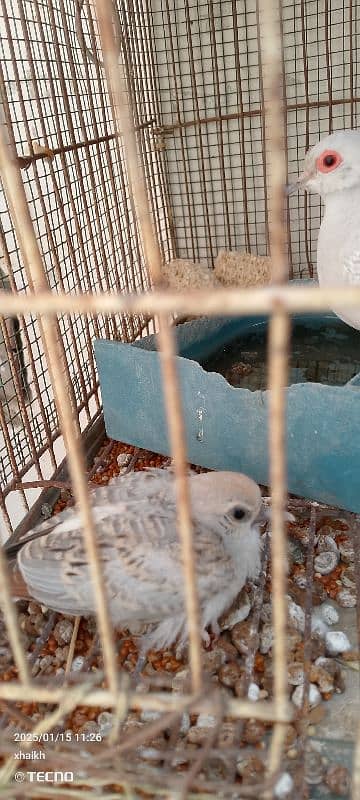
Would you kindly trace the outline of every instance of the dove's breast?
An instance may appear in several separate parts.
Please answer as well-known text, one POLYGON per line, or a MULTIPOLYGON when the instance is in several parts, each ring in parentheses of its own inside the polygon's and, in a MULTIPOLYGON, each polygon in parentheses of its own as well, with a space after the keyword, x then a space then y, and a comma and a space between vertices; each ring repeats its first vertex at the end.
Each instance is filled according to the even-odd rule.
MULTIPOLYGON (((330 197, 327 201, 325 213, 319 232, 317 254, 317 269, 319 282, 322 287, 331 287, 360 286, 360 196, 359 203, 354 204, 353 196, 341 198, 337 197, 330 197)), ((341 319, 354 328, 360 329, 360 308, 351 308, 339 307, 335 305, 332 309, 341 319)))

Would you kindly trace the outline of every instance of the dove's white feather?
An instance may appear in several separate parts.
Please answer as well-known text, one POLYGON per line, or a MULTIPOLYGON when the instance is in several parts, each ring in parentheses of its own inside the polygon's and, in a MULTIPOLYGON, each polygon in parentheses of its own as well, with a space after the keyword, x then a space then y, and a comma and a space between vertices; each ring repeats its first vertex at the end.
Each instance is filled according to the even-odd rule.
MULTIPOLYGON (((319 232, 317 256, 317 270, 320 285, 327 287, 360 286, 360 131, 350 130, 334 132, 321 140, 306 154, 304 171, 297 182, 307 190, 321 195, 325 204, 325 211, 319 232), (328 153, 338 154, 338 163, 328 172, 321 168, 321 158, 328 153)), ((333 311, 350 326, 360 330, 360 308, 343 308, 335 305, 333 311)))

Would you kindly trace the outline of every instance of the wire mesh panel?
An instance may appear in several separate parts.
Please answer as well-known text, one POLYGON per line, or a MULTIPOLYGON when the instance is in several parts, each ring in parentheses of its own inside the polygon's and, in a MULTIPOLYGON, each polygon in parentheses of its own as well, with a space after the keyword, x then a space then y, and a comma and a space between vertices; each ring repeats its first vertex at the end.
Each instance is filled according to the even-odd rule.
MULTIPOLYGON (((170 2, 154 2, 151 15, 153 46, 156 71, 156 89, 160 111, 158 136, 163 148, 170 194, 177 255, 211 264, 221 248, 246 250, 263 254, 268 250, 268 226, 262 62, 262 36, 256 0, 248 2, 170 2)), ((282 2, 283 62, 286 124, 286 145, 290 176, 296 175, 308 146, 328 132, 346 127, 356 127, 359 92, 359 80, 356 53, 360 25, 358 4, 340 0, 309 2, 282 2)), ((319 199, 306 200, 292 197, 289 204, 288 226, 291 268, 294 276, 313 275, 315 267, 314 251, 320 215, 319 199)))
MULTIPOLYGON (((33 499, 20 488, 20 500, 13 490, 24 478, 50 476, 66 451, 77 508, 66 516, 55 545, 44 538, 44 588, 55 588, 46 561, 52 546, 60 572, 55 609, 63 608, 61 591, 75 585, 73 613, 86 614, 90 597, 98 626, 77 616, 72 623, 60 613, 53 631, 55 617, 31 602, 17 614, 11 596, 11 576, 0 547, 0 596, 5 624, 0 621, 0 659, 9 659, 0 684, 2 721, 11 735, 13 722, 28 733, 20 755, 24 764, 33 741, 45 743, 47 763, 62 785, 77 779, 75 787, 61 786, 61 796, 81 797, 98 790, 108 796, 167 795, 184 800, 190 792, 199 797, 308 797, 305 763, 310 682, 323 678, 325 643, 316 641, 317 678, 313 671, 312 602, 335 596, 343 566, 327 586, 327 574, 314 573, 314 559, 341 546, 349 596, 356 601, 358 521, 329 518, 329 508, 292 500, 290 508, 301 511, 288 555, 285 531, 286 485, 286 406, 291 313, 328 309, 336 301, 350 308, 360 301, 360 287, 331 289, 287 285, 286 230, 283 221, 283 186, 286 176, 286 154, 281 147, 283 120, 281 74, 285 77, 286 147, 293 172, 312 136, 356 121, 356 40, 358 25, 356 6, 309 2, 279 7, 277 1, 184 3, 96 0, 3 3, 2 16, 0 163, 3 185, 0 357, 3 493, 1 497, 4 520, 13 526, 33 499), (226 629, 216 670, 212 651, 203 653, 200 636, 207 632, 196 582, 208 570, 215 581, 221 557, 209 547, 209 563, 197 543, 190 496, 181 396, 170 317, 173 313, 242 315, 269 314, 269 449, 272 531, 263 538, 259 580, 245 592, 249 617, 226 629), (120 563, 140 592, 146 590, 147 566, 158 559, 164 580, 171 577, 155 546, 147 563, 131 546, 127 563, 112 522, 119 510, 114 500, 94 507, 89 497, 82 438, 102 409, 92 353, 94 335, 132 340, 141 334, 149 315, 157 315, 159 354, 174 472, 171 524, 179 528, 178 564, 189 645, 188 667, 175 676, 161 674, 164 665, 184 666, 169 652, 154 658, 139 692, 123 668, 123 631, 115 631, 109 607, 118 594, 116 565, 120 563), (161 290, 161 261, 177 255, 212 261, 223 246, 271 252, 272 288, 242 290, 238 288, 173 293, 161 290), (304 672, 297 704, 288 685, 290 659, 304 672), (244 779, 243 743, 258 746, 248 785, 244 779), (114 553, 114 578, 106 583, 106 546, 114 553), (198 737, 200 727, 208 727, 205 740, 198 737), (344 534, 353 525, 353 542, 344 534), (286 571, 294 553, 295 569, 286 571), (93 715, 85 723, 84 708, 93 715)), ((319 217, 318 203, 301 210, 293 199, 288 214, 289 245, 294 274, 311 273, 314 236, 319 217)), ((58 787, 38 787, 27 770, 18 772, 13 743, 0 738, 2 787, 15 775, 27 796, 57 796, 58 787)), ((324 698, 341 689, 338 663, 325 676, 324 698)), ((109 477, 118 469, 122 446, 110 442, 109 477)), ((318 785, 319 749, 314 748, 310 786, 318 785)), ((354 770, 353 798, 359 797, 360 768, 354 770)), ((135 502, 131 507, 136 532, 142 527, 135 502)), ((237 521, 252 509, 235 506, 237 521)), ((134 642, 124 655, 133 667, 134 642)), ((146 616, 158 586, 152 582, 146 616)), ((150 521, 156 534, 160 523, 155 513, 150 521)), ((131 524, 125 530, 126 545, 131 544, 131 524)), ((355 768, 360 757, 359 739, 355 753, 355 768)), ((225 505, 222 525, 232 509, 225 505)))
MULTIPOLYGON (((48 283, 54 291, 76 292, 97 291, 135 291, 148 287, 141 246, 123 163, 120 139, 116 133, 100 55, 96 19, 93 6, 83 2, 15 2, 10 4, 4 0, 1 7, 0 71, 4 115, 17 153, 32 218, 46 268, 48 283)), ((14 492, 15 486, 26 475, 27 480, 49 477, 65 453, 58 440, 59 431, 53 396, 35 318, 22 319, 8 322, 18 327, 13 362, 4 354, 2 361, 3 423, 10 422, 0 444, 0 465, 4 500, 12 492, 5 515, 14 527, 37 492, 21 493, 22 503, 14 492)), ((82 428, 86 429, 99 410, 98 384, 93 360, 92 341, 95 335, 133 340, 144 325, 144 318, 132 319, 124 316, 82 318, 78 316, 60 319, 60 329, 82 428)), ((27 290, 28 282, 4 196, 1 195, 2 270, 7 287, 22 292, 27 290)), ((158 164, 150 162, 147 128, 151 123, 151 105, 148 101, 138 116, 143 128, 144 154, 149 164, 149 181, 154 189, 160 240, 166 240, 161 181, 157 180, 158 164)), ((118 37, 121 33, 122 19, 117 15, 118 37)))
MULTIPOLYGON (((212 263, 222 247, 262 253, 268 252, 267 171, 265 144, 261 27, 257 2, 151 3, 138 0, 116 6, 115 22, 118 51, 123 54, 153 214, 164 260, 177 255, 212 263)), ((94 6, 83 0, 46 3, 2 1, 1 13, 1 79, 3 87, 3 109, 19 159, 30 208, 45 264, 49 285, 56 291, 129 291, 147 288, 140 241, 109 97, 106 87, 94 6)), ((282 3, 283 61, 287 151, 290 177, 294 176, 309 144, 328 131, 356 124, 359 89, 356 50, 360 22, 358 4, 334 2, 282 3)), ((22 478, 48 477, 64 452, 53 445, 58 436, 56 413, 35 320, 20 320, 12 366, 6 354, 3 361, 4 421, 13 420, 1 447, 0 464, 6 496, 22 478), (17 371, 23 394, 14 392, 17 371)), ((100 408, 92 350, 94 334, 133 340, 145 322, 124 317, 60 320, 60 327, 82 426, 86 428, 100 408)), ((320 216, 319 198, 293 196, 289 199, 288 238, 291 271, 294 276, 314 275, 316 237, 320 216)), ((4 198, 2 198, 2 268, 9 286, 25 292, 28 283, 4 198)), ((25 513, 15 499, 12 525, 25 513)), ((34 491, 21 494, 26 504, 35 497, 34 491)))

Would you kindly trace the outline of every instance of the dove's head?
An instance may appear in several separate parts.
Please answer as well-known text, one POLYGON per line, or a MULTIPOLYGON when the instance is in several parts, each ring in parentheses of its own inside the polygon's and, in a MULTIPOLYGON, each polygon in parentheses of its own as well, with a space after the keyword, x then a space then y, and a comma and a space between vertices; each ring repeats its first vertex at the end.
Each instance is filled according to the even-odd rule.
POLYGON ((259 487, 252 479, 241 473, 225 472, 212 472, 198 475, 190 481, 192 508, 195 516, 214 518, 218 517, 225 519, 229 528, 244 531, 261 520, 262 508, 262 500, 259 487))
POLYGON ((360 131, 350 130, 344 130, 333 133, 322 139, 306 153, 304 165, 304 171, 295 182, 289 186, 287 190, 289 194, 301 187, 308 191, 319 194, 325 198, 329 194, 360 187, 360 131))

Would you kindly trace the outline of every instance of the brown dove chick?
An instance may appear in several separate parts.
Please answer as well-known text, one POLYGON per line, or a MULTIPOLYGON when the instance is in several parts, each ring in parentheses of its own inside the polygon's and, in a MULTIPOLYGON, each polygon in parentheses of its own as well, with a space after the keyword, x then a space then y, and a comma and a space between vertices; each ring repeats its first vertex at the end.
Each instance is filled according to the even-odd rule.
MULTIPOLYGON (((177 638, 181 647, 186 643, 188 634, 184 602, 184 583, 180 542, 177 529, 174 483, 172 470, 153 469, 115 478, 107 487, 98 487, 90 495, 99 553, 102 564, 111 615, 114 626, 121 629, 136 624, 151 624, 153 630, 144 638, 144 646, 159 648, 170 646, 177 638)), ((260 568, 260 542, 257 524, 262 504, 260 490, 254 481, 242 474, 227 472, 214 472, 205 474, 190 473, 190 488, 198 589, 203 637, 208 641, 207 626, 217 627, 217 620, 231 604, 248 578, 255 578, 260 568)), ((13 569, 14 589, 19 597, 30 596, 49 608, 66 614, 87 616, 95 613, 95 602, 86 550, 83 541, 80 520, 76 509, 70 508, 41 524, 19 547, 13 569)))

